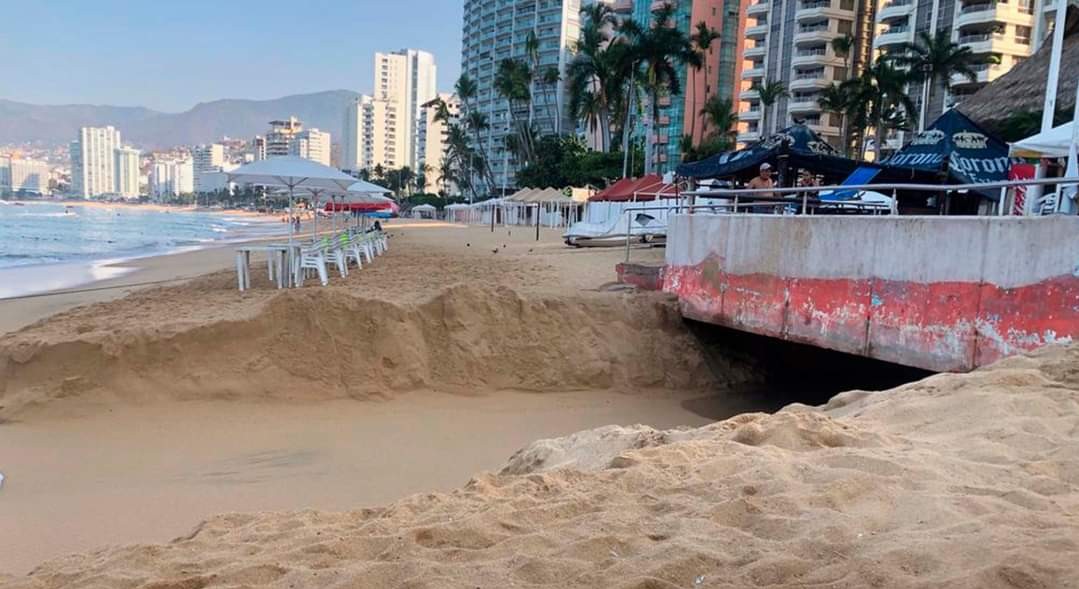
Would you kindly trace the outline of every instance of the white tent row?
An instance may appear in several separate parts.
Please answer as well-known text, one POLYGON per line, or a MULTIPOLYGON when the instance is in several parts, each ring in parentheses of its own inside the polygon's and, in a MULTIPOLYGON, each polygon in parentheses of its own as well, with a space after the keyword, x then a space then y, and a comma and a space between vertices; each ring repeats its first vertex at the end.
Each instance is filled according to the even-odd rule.
POLYGON ((575 202, 567 197, 563 199, 519 201, 508 198, 492 199, 470 205, 464 204, 450 205, 444 208, 445 220, 449 222, 465 224, 488 225, 492 224, 492 216, 495 224, 502 225, 536 226, 537 218, 541 226, 550 227, 567 227, 576 221, 580 213, 582 203, 575 202))

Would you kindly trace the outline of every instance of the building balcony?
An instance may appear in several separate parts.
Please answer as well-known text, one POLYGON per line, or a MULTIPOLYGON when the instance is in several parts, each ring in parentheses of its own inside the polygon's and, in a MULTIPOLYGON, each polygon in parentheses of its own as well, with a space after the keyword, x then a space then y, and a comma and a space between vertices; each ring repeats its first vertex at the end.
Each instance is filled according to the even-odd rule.
POLYGON ((795 44, 814 43, 829 42, 837 35, 828 26, 823 27, 801 27, 796 30, 793 39, 795 44))
POLYGON ((800 49, 795 51, 791 58, 791 65, 795 66, 816 65, 824 65, 843 66, 845 62, 843 58, 836 55, 828 48, 814 48, 812 49, 800 49))
POLYGON ((806 2, 800 3, 796 11, 795 16, 797 21, 816 20, 823 18, 835 18, 848 20, 852 20, 854 16, 853 10, 844 10, 833 6, 830 1, 818 1, 812 2, 806 2))
POLYGON ((755 109, 742 111, 738 113, 739 120, 744 121, 756 121, 760 120, 761 116, 761 111, 759 107, 755 109))
POLYGON ((822 136, 839 136, 840 132, 840 127, 830 125, 824 125, 819 122, 806 121, 806 124, 811 130, 822 136))
POLYGON ((977 2, 963 5, 959 8, 955 17, 955 26, 960 27, 979 24, 1004 23, 1026 26, 1033 26, 1035 16, 1020 10, 1017 6, 1008 4, 999 4, 992 2, 977 2))
POLYGON ((742 74, 742 78, 748 80, 752 80, 763 79, 765 75, 765 70, 762 65, 762 67, 758 67, 743 69, 742 74))
POLYGON ((745 30, 746 37, 752 39, 762 39, 767 36, 769 28, 767 24, 758 24, 760 25, 748 26, 745 30))
POLYGON ((766 14, 770 11, 771 5, 770 0, 759 0, 750 4, 747 9, 747 15, 751 16, 756 15, 766 14))
POLYGON ((743 144, 747 143, 751 143, 759 141, 760 137, 759 132, 755 131, 750 131, 740 132, 737 134, 736 141, 743 144))
POLYGON ((830 76, 822 73, 816 76, 795 76, 789 83, 789 88, 791 91, 798 90, 805 90, 819 88, 826 88, 832 84, 832 80, 830 76))
POLYGON ((750 101, 759 100, 759 93, 754 89, 748 89, 742 90, 739 94, 739 99, 742 101, 750 101))
POLYGON ((879 31, 873 43, 875 48, 897 45, 913 41, 913 30, 906 24, 901 26, 895 26, 879 31))
POLYGON ((949 81, 949 85, 954 88, 963 86, 980 85, 987 83, 999 77, 1008 71, 1008 67, 1002 64, 981 64, 970 67, 976 73, 976 81, 972 82, 964 76, 952 76, 949 81))
POLYGON ((788 111, 792 113, 817 113, 822 112, 816 97, 812 98, 805 98, 793 97, 789 99, 788 106, 788 111))
POLYGON ((1029 55, 1032 49, 1029 41, 1025 44, 1004 34, 996 33, 981 33, 965 34, 961 33, 957 40, 958 44, 969 48, 974 54, 981 54, 996 53, 1014 55, 1029 55))
POLYGON ((756 46, 750 47, 746 47, 743 52, 743 56, 748 59, 756 57, 761 57, 765 56, 766 52, 766 48, 763 43, 756 46))
POLYGON ((877 14, 877 19, 882 21, 911 15, 914 10, 914 4, 912 0, 891 0, 882 5, 877 14))

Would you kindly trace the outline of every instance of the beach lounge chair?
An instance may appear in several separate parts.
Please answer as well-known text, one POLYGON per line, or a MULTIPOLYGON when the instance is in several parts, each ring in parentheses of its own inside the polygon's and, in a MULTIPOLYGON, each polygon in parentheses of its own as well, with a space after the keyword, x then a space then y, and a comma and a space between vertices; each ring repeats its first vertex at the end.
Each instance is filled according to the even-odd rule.
MULTIPOLYGON (((840 186, 852 186, 867 185, 880 173, 881 169, 876 167, 860 166, 853 171, 849 176, 840 183, 840 186)), ((856 189, 837 189, 839 190, 820 192, 820 200, 825 201, 845 201, 859 199, 861 190, 856 189)))
POLYGON ((328 286, 328 274, 326 263, 325 246, 322 244, 312 244, 301 248, 299 259, 299 263, 296 268, 295 283, 298 286, 302 286, 304 282, 305 274, 306 269, 316 271, 323 286, 328 286))
POLYGON ((341 277, 347 277, 348 274, 346 254, 340 243, 336 238, 324 237, 322 241, 325 253, 326 260, 336 266, 341 277))

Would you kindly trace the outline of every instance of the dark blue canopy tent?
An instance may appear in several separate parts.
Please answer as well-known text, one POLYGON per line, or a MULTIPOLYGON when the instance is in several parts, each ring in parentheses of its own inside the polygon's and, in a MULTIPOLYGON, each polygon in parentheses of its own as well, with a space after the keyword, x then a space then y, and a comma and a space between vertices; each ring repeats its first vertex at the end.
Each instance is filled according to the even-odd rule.
POLYGON ((766 162, 777 168, 781 156, 786 154, 788 167, 792 169, 803 169, 824 176, 827 182, 839 182, 864 163, 841 157, 835 149, 804 124, 795 124, 771 136, 737 151, 723 153, 698 161, 680 165, 675 172, 681 177, 698 179, 713 178, 747 177, 756 175, 760 165, 766 162))
MULTIPOLYGON (((1011 163, 1008 145, 1003 141, 993 136, 957 110, 953 109, 944 113, 923 131, 916 134, 911 142, 882 162, 886 170, 903 169, 935 174, 938 180, 946 173, 947 183, 972 184, 1002 181, 1006 180, 1011 163)), ((994 189, 983 195, 990 198, 997 198, 999 191, 994 189)))

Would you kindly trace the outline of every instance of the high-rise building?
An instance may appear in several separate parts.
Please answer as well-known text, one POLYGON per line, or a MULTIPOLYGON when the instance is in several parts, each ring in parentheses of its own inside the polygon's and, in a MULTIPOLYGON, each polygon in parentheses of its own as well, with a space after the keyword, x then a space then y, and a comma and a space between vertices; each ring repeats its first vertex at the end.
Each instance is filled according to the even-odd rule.
POLYGON ((741 54, 743 58, 741 101, 738 141, 754 141, 789 125, 796 120, 803 122, 837 148, 841 142, 839 116, 823 112, 818 102, 821 90, 859 73, 867 63, 873 31, 872 18, 875 0, 753 0, 746 10, 745 44, 741 54), (765 109, 757 92, 753 89, 754 85, 780 82, 789 93, 765 109), (854 48, 846 55, 836 54, 831 40, 848 35, 854 39, 854 48))
POLYGON ((262 136, 255 136, 251 142, 251 152, 248 154, 251 158, 247 161, 257 161, 266 159, 267 156, 266 151, 266 139, 262 136))
POLYGON ((0 156, 0 195, 19 193, 30 193, 42 195, 47 195, 51 193, 49 183, 51 171, 48 163, 41 161, 4 156, 0 156))
POLYGON ((123 146, 114 149, 115 185, 114 192, 121 197, 128 198, 138 197, 140 193, 140 151, 130 147, 123 146))
MULTIPOLYGON (((499 63, 505 59, 512 58, 530 62, 525 46, 531 33, 539 42, 539 66, 542 70, 557 69, 564 81, 567 65, 572 56, 572 48, 579 36, 581 0, 547 0, 519 1, 508 4, 503 0, 465 0, 464 11, 462 58, 462 71, 477 84, 476 97, 461 102, 463 113, 473 110, 485 116, 489 125, 481 140, 482 152, 487 155, 497 185, 489 188, 495 191, 514 186, 515 165, 505 145, 505 137, 511 133, 511 119, 507 102, 494 87, 494 79, 499 63)), ((536 89, 533 93, 532 108, 529 116, 541 135, 574 130, 574 121, 565 108, 568 102, 564 83, 536 89)))
POLYGON ((168 159, 153 162, 149 182, 149 191, 151 196, 158 199, 190 194, 195 191, 194 180, 194 169, 192 160, 188 159, 179 160, 168 159))
POLYGON ((72 165, 72 194, 86 198, 113 193, 116 188, 114 151, 121 146, 120 132, 109 125, 108 127, 81 127, 78 137, 69 147, 72 165))
POLYGON ((192 151, 192 162, 194 178, 194 190, 199 193, 210 192, 218 186, 219 182, 211 175, 220 173, 225 163, 225 152, 224 145, 216 144, 196 146, 192 151))
MULTIPOLYGON (((984 0, 959 0, 955 2, 942 2, 938 0, 879 0, 875 17, 876 35, 872 45, 877 55, 885 55, 902 50, 904 43, 915 42, 922 31, 934 35, 940 31, 947 32, 949 39, 979 56, 992 58, 993 63, 973 66, 976 76, 973 82, 964 77, 955 77, 947 81, 947 89, 929 88, 925 125, 929 124, 946 109, 1000 76, 1031 55, 1047 32, 1046 21, 1051 22, 1052 18, 1048 16, 1059 2, 1039 2, 1035 0, 994 1, 984 0)), ((919 110, 912 119, 916 126, 926 88, 920 81, 910 83, 909 94, 919 110)), ((900 134, 893 137, 889 146, 896 147, 904 139, 900 134)))
MULTIPOLYGON (((703 58, 701 68, 686 66, 679 68, 678 75, 681 92, 680 96, 660 96, 659 120, 653 122, 653 139, 658 145, 658 161, 654 162, 654 171, 662 173, 673 169, 681 160, 681 138, 692 135, 694 144, 699 143, 708 133, 706 122, 700 111, 710 97, 715 96, 731 101, 732 107, 736 107, 741 86, 742 60, 735 58, 740 54, 745 41, 743 35, 745 27, 744 12, 750 0, 665 0, 674 9, 673 26, 689 37, 694 35, 700 22, 720 35, 703 58)), ((653 23, 653 12, 662 2, 639 1, 634 4, 634 19, 643 26, 653 23)), ((639 133, 645 133, 644 126, 639 126, 639 133)))
POLYGON ((315 161, 328 166, 331 160, 331 134, 315 128, 299 131, 293 139, 290 146, 290 154, 315 161))
POLYGON ((448 143, 449 123, 453 123, 459 115, 459 103, 454 94, 439 94, 438 99, 424 103, 420 123, 419 142, 422 147, 420 152, 421 156, 417 170, 424 175, 425 182, 424 191, 430 193, 437 193, 443 189, 448 193, 456 192, 456 187, 440 181, 443 163, 448 153, 448 143), (438 120, 436 115, 438 111, 437 107, 440 101, 445 103, 451 118, 448 122, 438 120))
POLYGON ((265 136, 265 143, 264 158, 269 158, 277 156, 284 156, 292 154, 292 144, 295 138, 303 129, 302 122, 292 115, 287 120, 280 120, 270 121, 271 129, 265 136))
POLYGON ((374 60, 374 99, 388 101, 387 110, 395 113, 395 117, 387 120, 387 153, 394 153, 394 158, 400 165, 394 167, 408 166, 415 169, 420 157, 417 137, 423 105, 437 96, 436 66, 434 56, 428 52, 411 49, 404 49, 391 53, 376 53, 374 60))

